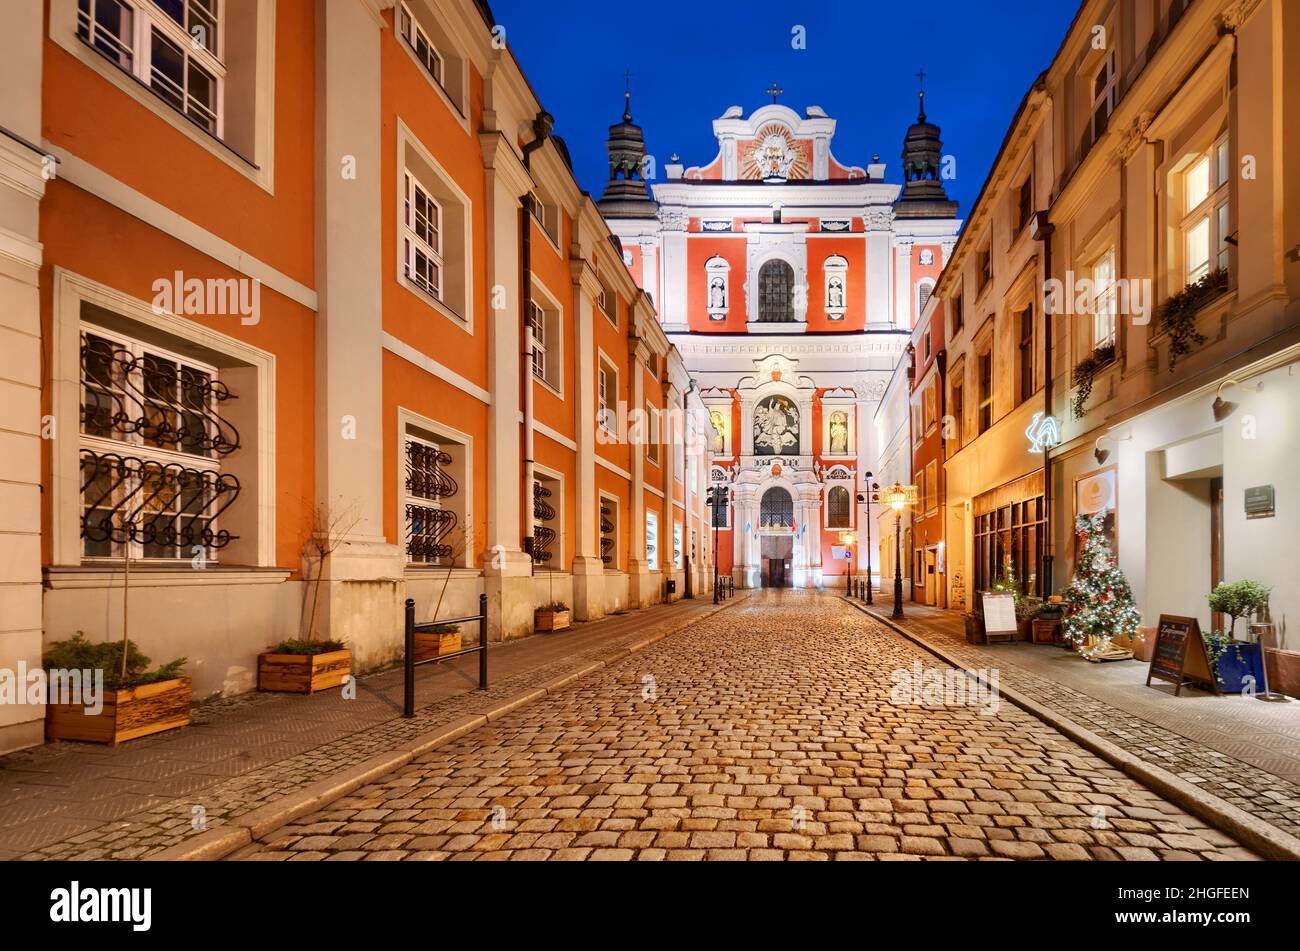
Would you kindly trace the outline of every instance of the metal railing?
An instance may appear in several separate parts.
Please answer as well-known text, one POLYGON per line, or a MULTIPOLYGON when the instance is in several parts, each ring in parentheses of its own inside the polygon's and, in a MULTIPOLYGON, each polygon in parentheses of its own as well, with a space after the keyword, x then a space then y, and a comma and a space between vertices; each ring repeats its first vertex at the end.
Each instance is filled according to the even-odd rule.
POLYGON ((441 663, 477 653, 479 657, 479 690, 488 689, 488 653, 487 594, 481 594, 479 600, 480 614, 464 618, 439 620, 417 625, 415 621, 415 599, 407 599, 405 605, 404 646, 404 718, 413 718, 415 714, 415 669, 419 666, 441 663), (417 661, 415 657, 416 632, 447 626, 467 624, 479 622, 479 641, 478 646, 417 661))

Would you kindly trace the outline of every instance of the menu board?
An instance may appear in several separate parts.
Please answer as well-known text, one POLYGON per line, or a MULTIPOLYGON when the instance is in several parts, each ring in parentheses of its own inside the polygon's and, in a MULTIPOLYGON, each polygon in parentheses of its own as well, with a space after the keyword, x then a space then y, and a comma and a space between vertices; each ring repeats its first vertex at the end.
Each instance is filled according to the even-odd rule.
POLYGON ((1147 680, 1147 687, 1151 685, 1152 678, 1176 684, 1175 696, 1180 695, 1181 689, 1189 680, 1196 680, 1207 684, 1215 693, 1219 692, 1216 678, 1210 669, 1208 657, 1197 619, 1161 615, 1147 680))
POLYGON ((1004 637, 1014 639, 1019 631, 1015 610, 1015 600, 1013 594, 984 592, 982 596, 985 630, 987 638, 1004 637))

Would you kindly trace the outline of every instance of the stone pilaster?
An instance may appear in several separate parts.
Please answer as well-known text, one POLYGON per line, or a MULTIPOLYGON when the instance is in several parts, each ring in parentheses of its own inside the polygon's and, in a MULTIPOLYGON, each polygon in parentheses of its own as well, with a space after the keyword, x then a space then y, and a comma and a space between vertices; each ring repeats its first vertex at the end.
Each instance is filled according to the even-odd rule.
POLYGON ((577 448, 576 459, 576 550, 572 568, 574 617, 579 621, 596 620, 604 616, 604 566, 599 549, 599 499, 595 473, 596 417, 595 345, 593 319, 594 298, 602 291, 595 269, 586 261, 576 257, 570 261, 572 276, 575 320, 576 392, 573 399, 577 448))

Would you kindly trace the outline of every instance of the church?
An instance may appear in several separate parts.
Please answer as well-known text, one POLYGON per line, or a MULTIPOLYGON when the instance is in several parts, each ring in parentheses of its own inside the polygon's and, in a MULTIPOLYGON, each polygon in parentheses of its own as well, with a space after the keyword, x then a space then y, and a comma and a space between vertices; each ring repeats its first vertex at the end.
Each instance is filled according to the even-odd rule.
POLYGON ((800 113, 778 102, 774 85, 773 102, 749 114, 733 105, 712 123, 718 154, 689 168, 674 155, 661 180, 650 174, 644 133, 633 119, 629 92, 622 121, 609 129, 609 181, 598 207, 622 245, 624 262, 653 303, 666 334, 682 355, 712 422, 711 485, 726 489, 727 505, 715 511, 719 572, 740 587, 844 587, 850 577, 879 576, 880 563, 866 539, 869 480, 883 448, 877 417, 891 377, 908 352, 909 338, 957 240, 961 222, 943 187, 941 130, 926 118, 924 91, 918 120, 904 135, 904 185, 889 183, 879 155, 864 166, 842 163, 833 152, 837 121, 813 104, 800 113))

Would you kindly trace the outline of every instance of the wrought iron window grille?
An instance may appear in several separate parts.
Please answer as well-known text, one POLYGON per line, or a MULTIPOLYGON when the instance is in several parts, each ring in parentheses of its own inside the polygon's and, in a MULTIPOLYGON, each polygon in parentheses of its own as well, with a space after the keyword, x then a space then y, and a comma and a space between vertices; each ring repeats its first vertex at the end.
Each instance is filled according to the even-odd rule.
POLYGON ((546 501, 553 497, 553 492, 538 482, 534 482, 533 490, 534 540, 532 558, 535 563, 546 565, 555 557, 551 547, 558 534, 548 524, 556 518, 556 509, 546 501))
MULTIPOLYGON (((406 507, 408 534, 407 552, 409 560, 414 563, 429 563, 453 557, 455 549, 446 541, 458 524, 459 519, 455 511, 437 506, 409 502, 406 507)), ((406 490, 408 495, 416 499, 438 502, 455 497, 459 492, 459 485, 447 469, 454 462, 450 454, 436 447, 413 440, 407 440, 406 490)))

